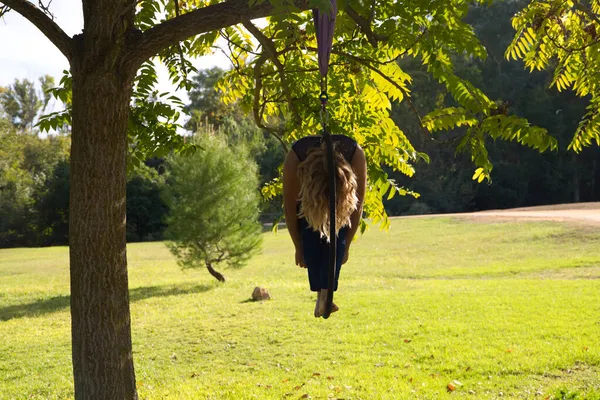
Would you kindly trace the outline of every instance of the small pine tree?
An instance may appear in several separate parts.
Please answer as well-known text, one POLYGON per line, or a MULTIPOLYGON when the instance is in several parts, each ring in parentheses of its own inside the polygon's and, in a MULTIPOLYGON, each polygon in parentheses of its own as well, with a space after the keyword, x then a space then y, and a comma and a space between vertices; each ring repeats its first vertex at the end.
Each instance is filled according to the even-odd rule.
POLYGON ((226 281, 224 276, 213 268, 215 264, 224 263, 230 267, 241 267, 259 249, 261 241, 261 227, 258 221, 260 197, 257 167, 243 148, 229 148, 221 137, 205 132, 197 135, 193 140, 199 149, 192 155, 173 155, 168 159, 169 173, 165 199, 171 210, 167 220, 166 237, 171 240, 167 245, 183 268, 193 268, 206 267, 212 276, 222 282, 226 281))

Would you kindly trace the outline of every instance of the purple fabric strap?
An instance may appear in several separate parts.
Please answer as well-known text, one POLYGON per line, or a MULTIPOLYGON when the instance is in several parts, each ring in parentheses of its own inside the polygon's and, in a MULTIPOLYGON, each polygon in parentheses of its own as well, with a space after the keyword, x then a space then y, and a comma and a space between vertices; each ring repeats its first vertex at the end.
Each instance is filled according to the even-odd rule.
POLYGON ((319 72, 323 78, 327 75, 330 56, 331 52, 337 8, 336 0, 331 0, 332 9, 328 12, 322 13, 317 9, 313 10, 313 14, 316 32, 318 53, 319 72))

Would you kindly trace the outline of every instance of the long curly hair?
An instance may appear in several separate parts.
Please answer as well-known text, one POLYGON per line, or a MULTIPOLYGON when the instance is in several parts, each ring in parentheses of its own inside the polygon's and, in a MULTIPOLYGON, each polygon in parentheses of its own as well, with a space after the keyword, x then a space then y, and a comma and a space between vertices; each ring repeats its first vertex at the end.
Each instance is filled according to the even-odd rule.
MULTIPOLYGON (((300 188, 300 210, 298 216, 306 219, 308 224, 314 231, 318 232, 329 241, 330 228, 329 207, 329 178, 326 146, 325 141, 320 147, 316 147, 309 152, 305 160, 299 164, 297 172, 300 188)), ((358 204, 357 189, 357 178, 351 166, 334 146, 334 159, 336 168, 336 233, 345 226, 350 224, 350 217, 357 208, 358 204)))

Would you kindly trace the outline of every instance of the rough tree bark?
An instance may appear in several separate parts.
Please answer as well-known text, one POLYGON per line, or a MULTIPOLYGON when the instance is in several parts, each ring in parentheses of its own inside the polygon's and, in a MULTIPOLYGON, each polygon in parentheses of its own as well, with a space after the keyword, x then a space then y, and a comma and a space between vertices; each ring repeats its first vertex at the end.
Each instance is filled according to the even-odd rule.
POLYGON ((75 50, 71 64, 73 83, 73 114, 70 187, 70 222, 69 229, 73 366, 75 394, 76 399, 137 399, 133 364, 126 253, 126 183, 127 127, 133 79, 137 70, 132 66, 125 68, 123 61, 126 57, 124 49, 126 27, 133 25, 133 10, 125 12, 126 3, 108 0, 84 3, 85 28, 84 34, 74 39, 75 50))
POLYGON ((127 127, 130 93, 130 85, 114 73, 103 71, 88 75, 73 69, 73 125, 70 188, 70 244, 71 300, 73 367, 76 398, 105 399, 136 399, 132 351, 125 236, 125 212, 127 136, 123 134, 127 127))

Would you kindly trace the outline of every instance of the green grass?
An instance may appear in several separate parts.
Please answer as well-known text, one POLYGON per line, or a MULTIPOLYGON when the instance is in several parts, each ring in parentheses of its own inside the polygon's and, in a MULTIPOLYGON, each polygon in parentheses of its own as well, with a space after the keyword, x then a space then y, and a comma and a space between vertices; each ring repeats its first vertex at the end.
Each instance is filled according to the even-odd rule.
MULTIPOLYGON (((139 394, 141 399, 298 399, 306 395, 314 399, 440 399, 460 396, 474 399, 511 398, 600 398, 600 232, 596 229, 551 223, 483 223, 440 218, 394 220, 389 234, 372 229, 353 245, 349 263, 344 267, 336 302, 342 310, 327 320, 313 318, 314 296, 309 292, 305 271, 294 266, 291 243, 285 231, 265 234, 264 251, 241 270, 223 270, 229 282, 217 285, 206 271, 181 271, 163 243, 132 244, 128 247, 134 356, 139 394), (256 285, 268 287, 273 300, 256 303, 247 301, 256 285), (457 379, 461 384, 452 394, 446 391, 447 384, 457 379)), ((69 306, 68 251, 64 248, 0 250, 0 399, 63 399, 72 397, 69 306)))

